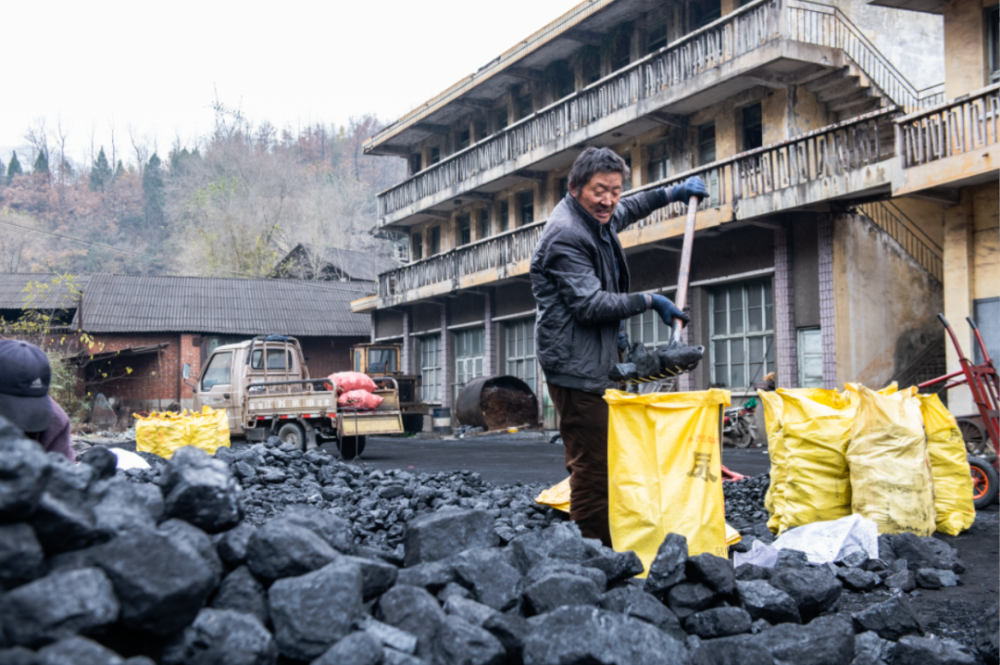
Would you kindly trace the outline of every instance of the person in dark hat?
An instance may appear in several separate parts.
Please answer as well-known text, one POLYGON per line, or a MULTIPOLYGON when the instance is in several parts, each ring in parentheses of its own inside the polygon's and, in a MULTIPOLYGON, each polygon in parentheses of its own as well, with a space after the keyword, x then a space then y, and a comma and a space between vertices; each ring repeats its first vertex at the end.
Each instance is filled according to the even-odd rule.
POLYGON ((75 463, 75 458, 70 439, 70 422, 66 413, 48 394, 51 377, 51 368, 47 357, 41 349, 29 343, 18 340, 0 340, 0 415, 22 430, 28 438, 38 441, 46 452, 57 452, 75 463))

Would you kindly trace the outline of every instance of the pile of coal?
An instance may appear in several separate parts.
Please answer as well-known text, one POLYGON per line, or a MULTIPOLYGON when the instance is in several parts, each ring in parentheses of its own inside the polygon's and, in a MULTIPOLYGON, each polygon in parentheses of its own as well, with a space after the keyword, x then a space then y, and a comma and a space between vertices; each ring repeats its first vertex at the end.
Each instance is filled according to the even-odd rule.
POLYGON ((767 520, 769 516, 764 503, 764 499, 769 486, 769 477, 766 473, 755 476, 747 476, 741 480, 724 482, 722 486, 725 499, 725 512, 727 522, 741 532, 747 527, 767 520))
POLYGON ((675 376, 691 371, 696 368, 704 354, 704 346, 688 346, 676 341, 660 345, 651 354, 641 341, 636 341, 631 343, 623 363, 613 365, 609 373, 609 378, 614 381, 624 381, 667 376, 675 376))

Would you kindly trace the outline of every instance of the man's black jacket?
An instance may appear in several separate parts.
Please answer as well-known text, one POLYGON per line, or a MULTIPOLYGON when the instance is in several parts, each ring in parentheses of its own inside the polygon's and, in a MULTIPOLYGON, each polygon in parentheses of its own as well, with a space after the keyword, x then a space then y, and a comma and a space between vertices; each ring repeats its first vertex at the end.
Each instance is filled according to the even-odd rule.
POLYGON ((617 233, 668 203, 667 195, 661 188, 621 199, 612 218, 602 231, 602 225, 569 194, 556 206, 533 253, 530 270, 533 293, 537 304, 536 321, 536 354, 547 381, 555 385, 601 394, 618 385, 607 378, 611 366, 619 361, 617 341, 621 321, 648 309, 643 295, 629 295, 629 273, 617 233))

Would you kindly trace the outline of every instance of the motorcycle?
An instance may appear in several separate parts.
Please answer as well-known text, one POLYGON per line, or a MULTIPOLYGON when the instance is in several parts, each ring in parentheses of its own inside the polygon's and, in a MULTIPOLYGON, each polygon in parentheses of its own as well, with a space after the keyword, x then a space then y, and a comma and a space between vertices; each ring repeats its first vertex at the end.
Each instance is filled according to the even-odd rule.
POLYGON ((746 448, 755 443, 757 432, 754 416, 757 405, 756 399, 752 397, 741 406, 734 406, 725 410, 723 416, 723 443, 739 448, 746 448))

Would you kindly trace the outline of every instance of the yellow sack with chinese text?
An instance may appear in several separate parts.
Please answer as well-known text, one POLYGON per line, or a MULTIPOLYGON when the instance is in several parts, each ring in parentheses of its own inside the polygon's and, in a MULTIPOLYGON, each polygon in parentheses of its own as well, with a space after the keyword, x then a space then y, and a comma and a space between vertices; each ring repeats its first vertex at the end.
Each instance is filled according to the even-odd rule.
POLYGON ((536 503, 548 506, 569 514, 570 506, 570 494, 569 477, 564 480, 552 487, 542 491, 535 499, 536 503))
POLYGON ((930 536, 936 528, 934 488, 919 400, 915 395, 916 388, 886 394, 848 383, 848 389, 858 395, 858 402, 847 450, 847 457, 850 473, 853 512, 875 522, 880 533, 894 534, 910 531, 920 536, 930 536))
POLYGON ((605 391, 604 399, 609 405, 608 467, 609 473, 609 508, 610 530, 614 548, 618 551, 634 550, 644 564, 644 577, 667 533, 685 535, 691 556, 706 552, 723 557, 727 556, 725 513, 721 474, 720 409, 730 404, 730 391, 713 389, 699 392, 635 394, 612 390, 605 391))
POLYGON ((201 413, 193 413, 189 416, 190 422, 188 445, 198 447, 213 456, 218 448, 230 446, 230 432, 227 413, 225 409, 214 410, 207 406, 203 406, 201 413))
POLYGON ((851 494, 850 477, 846 456, 851 427, 857 403, 857 396, 849 391, 842 393, 828 389, 788 390, 779 388, 776 393, 781 397, 782 439, 785 447, 786 473, 780 531, 818 521, 834 520, 851 514, 851 494))
POLYGON ((775 392, 759 390, 758 394, 764 409, 765 428, 770 461, 769 484, 765 499, 765 507, 769 514, 767 525, 770 530, 775 533, 779 530, 781 517, 784 507, 784 493, 786 477, 786 452, 782 438, 781 407, 781 399, 775 392))
POLYGON ((921 395, 919 397, 926 435, 934 486, 936 517, 936 527, 938 531, 954 536, 969 528, 973 523, 976 515, 973 501, 974 489, 964 440, 955 418, 942 403, 936 394, 921 395))
POLYGON ((189 422, 183 415, 171 412, 160 413, 154 412, 145 417, 135 414, 137 451, 152 453, 167 459, 171 458, 176 450, 187 445, 189 422))

